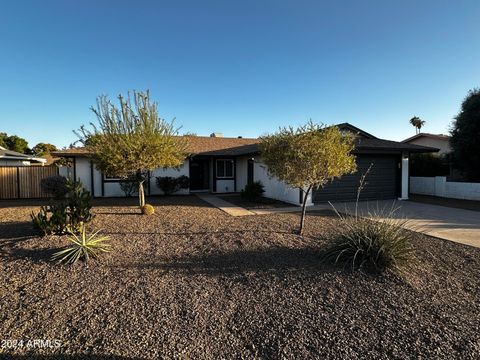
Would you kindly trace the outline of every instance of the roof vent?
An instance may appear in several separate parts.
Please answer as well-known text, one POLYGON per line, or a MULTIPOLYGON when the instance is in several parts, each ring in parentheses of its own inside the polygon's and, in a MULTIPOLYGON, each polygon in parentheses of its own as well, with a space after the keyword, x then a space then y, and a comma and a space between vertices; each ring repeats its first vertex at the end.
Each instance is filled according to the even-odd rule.
POLYGON ((242 136, 238 136, 238 139, 242 139, 244 137, 242 136))
POLYGON ((223 137, 223 133, 213 132, 215 133, 210 134, 210 137, 223 137))

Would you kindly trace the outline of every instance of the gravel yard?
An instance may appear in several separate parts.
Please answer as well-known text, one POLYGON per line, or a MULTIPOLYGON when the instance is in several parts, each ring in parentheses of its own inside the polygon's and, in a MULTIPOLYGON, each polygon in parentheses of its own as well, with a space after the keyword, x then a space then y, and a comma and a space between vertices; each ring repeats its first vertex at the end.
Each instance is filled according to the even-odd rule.
POLYGON ((307 218, 305 238, 292 234, 298 223, 298 214, 232 217, 192 196, 149 198, 157 213, 150 217, 138 215, 134 199, 112 199, 97 201, 92 229, 100 229, 111 237, 113 251, 87 264, 61 265, 49 261, 52 252, 68 244, 63 237, 40 238, 34 235, 28 214, 42 202, 0 202, 0 337, 3 341, 0 352, 28 356, 35 354, 64 354, 66 358, 87 354, 100 358, 144 359, 167 358, 330 358, 334 359, 369 358, 478 358, 480 353, 480 249, 418 235, 414 239, 418 263, 405 280, 391 274, 384 277, 376 277, 320 264, 319 255, 324 247, 323 235, 335 228, 335 217, 329 212, 310 213, 307 218), (61 342, 60 348, 7 347, 6 340, 56 339, 61 342))

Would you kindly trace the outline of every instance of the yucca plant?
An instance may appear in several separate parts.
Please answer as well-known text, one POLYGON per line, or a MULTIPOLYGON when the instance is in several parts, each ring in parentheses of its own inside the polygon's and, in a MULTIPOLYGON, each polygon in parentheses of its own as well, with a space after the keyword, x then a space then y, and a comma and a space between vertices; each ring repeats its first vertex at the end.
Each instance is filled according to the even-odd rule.
POLYGON ((98 236, 99 230, 87 236, 85 224, 82 224, 80 232, 78 235, 73 231, 69 231, 70 235, 67 239, 74 244, 67 248, 55 253, 51 259, 72 264, 81 259, 88 261, 91 257, 96 258, 100 252, 108 252, 111 246, 105 242, 110 239, 106 236, 98 236))

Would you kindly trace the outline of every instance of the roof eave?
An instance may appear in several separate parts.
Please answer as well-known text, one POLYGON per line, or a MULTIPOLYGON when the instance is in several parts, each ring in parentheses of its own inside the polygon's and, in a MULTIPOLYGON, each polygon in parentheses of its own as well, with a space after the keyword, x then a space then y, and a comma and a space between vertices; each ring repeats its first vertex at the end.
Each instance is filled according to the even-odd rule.
POLYGON ((46 159, 33 157, 26 157, 8 156, 0 155, 0 159, 14 160, 27 161, 36 161, 42 163, 46 163, 47 161, 46 159))

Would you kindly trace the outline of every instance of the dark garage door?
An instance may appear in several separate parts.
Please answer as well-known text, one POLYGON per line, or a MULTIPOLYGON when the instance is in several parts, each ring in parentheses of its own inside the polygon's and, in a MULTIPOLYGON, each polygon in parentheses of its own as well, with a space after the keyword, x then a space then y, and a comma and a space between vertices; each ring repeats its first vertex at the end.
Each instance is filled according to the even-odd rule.
POLYGON ((390 199, 398 197, 399 191, 399 171, 398 167, 399 161, 399 157, 395 156, 379 156, 357 155, 357 171, 355 174, 345 175, 341 178, 336 180, 317 190, 313 194, 313 201, 317 203, 331 201, 351 201, 356 199, 361 176, 366 172, 371 164, 373 165, 365 180, 365 184, 361 194, 360 198, 365 200, 370 199, 390 199))

